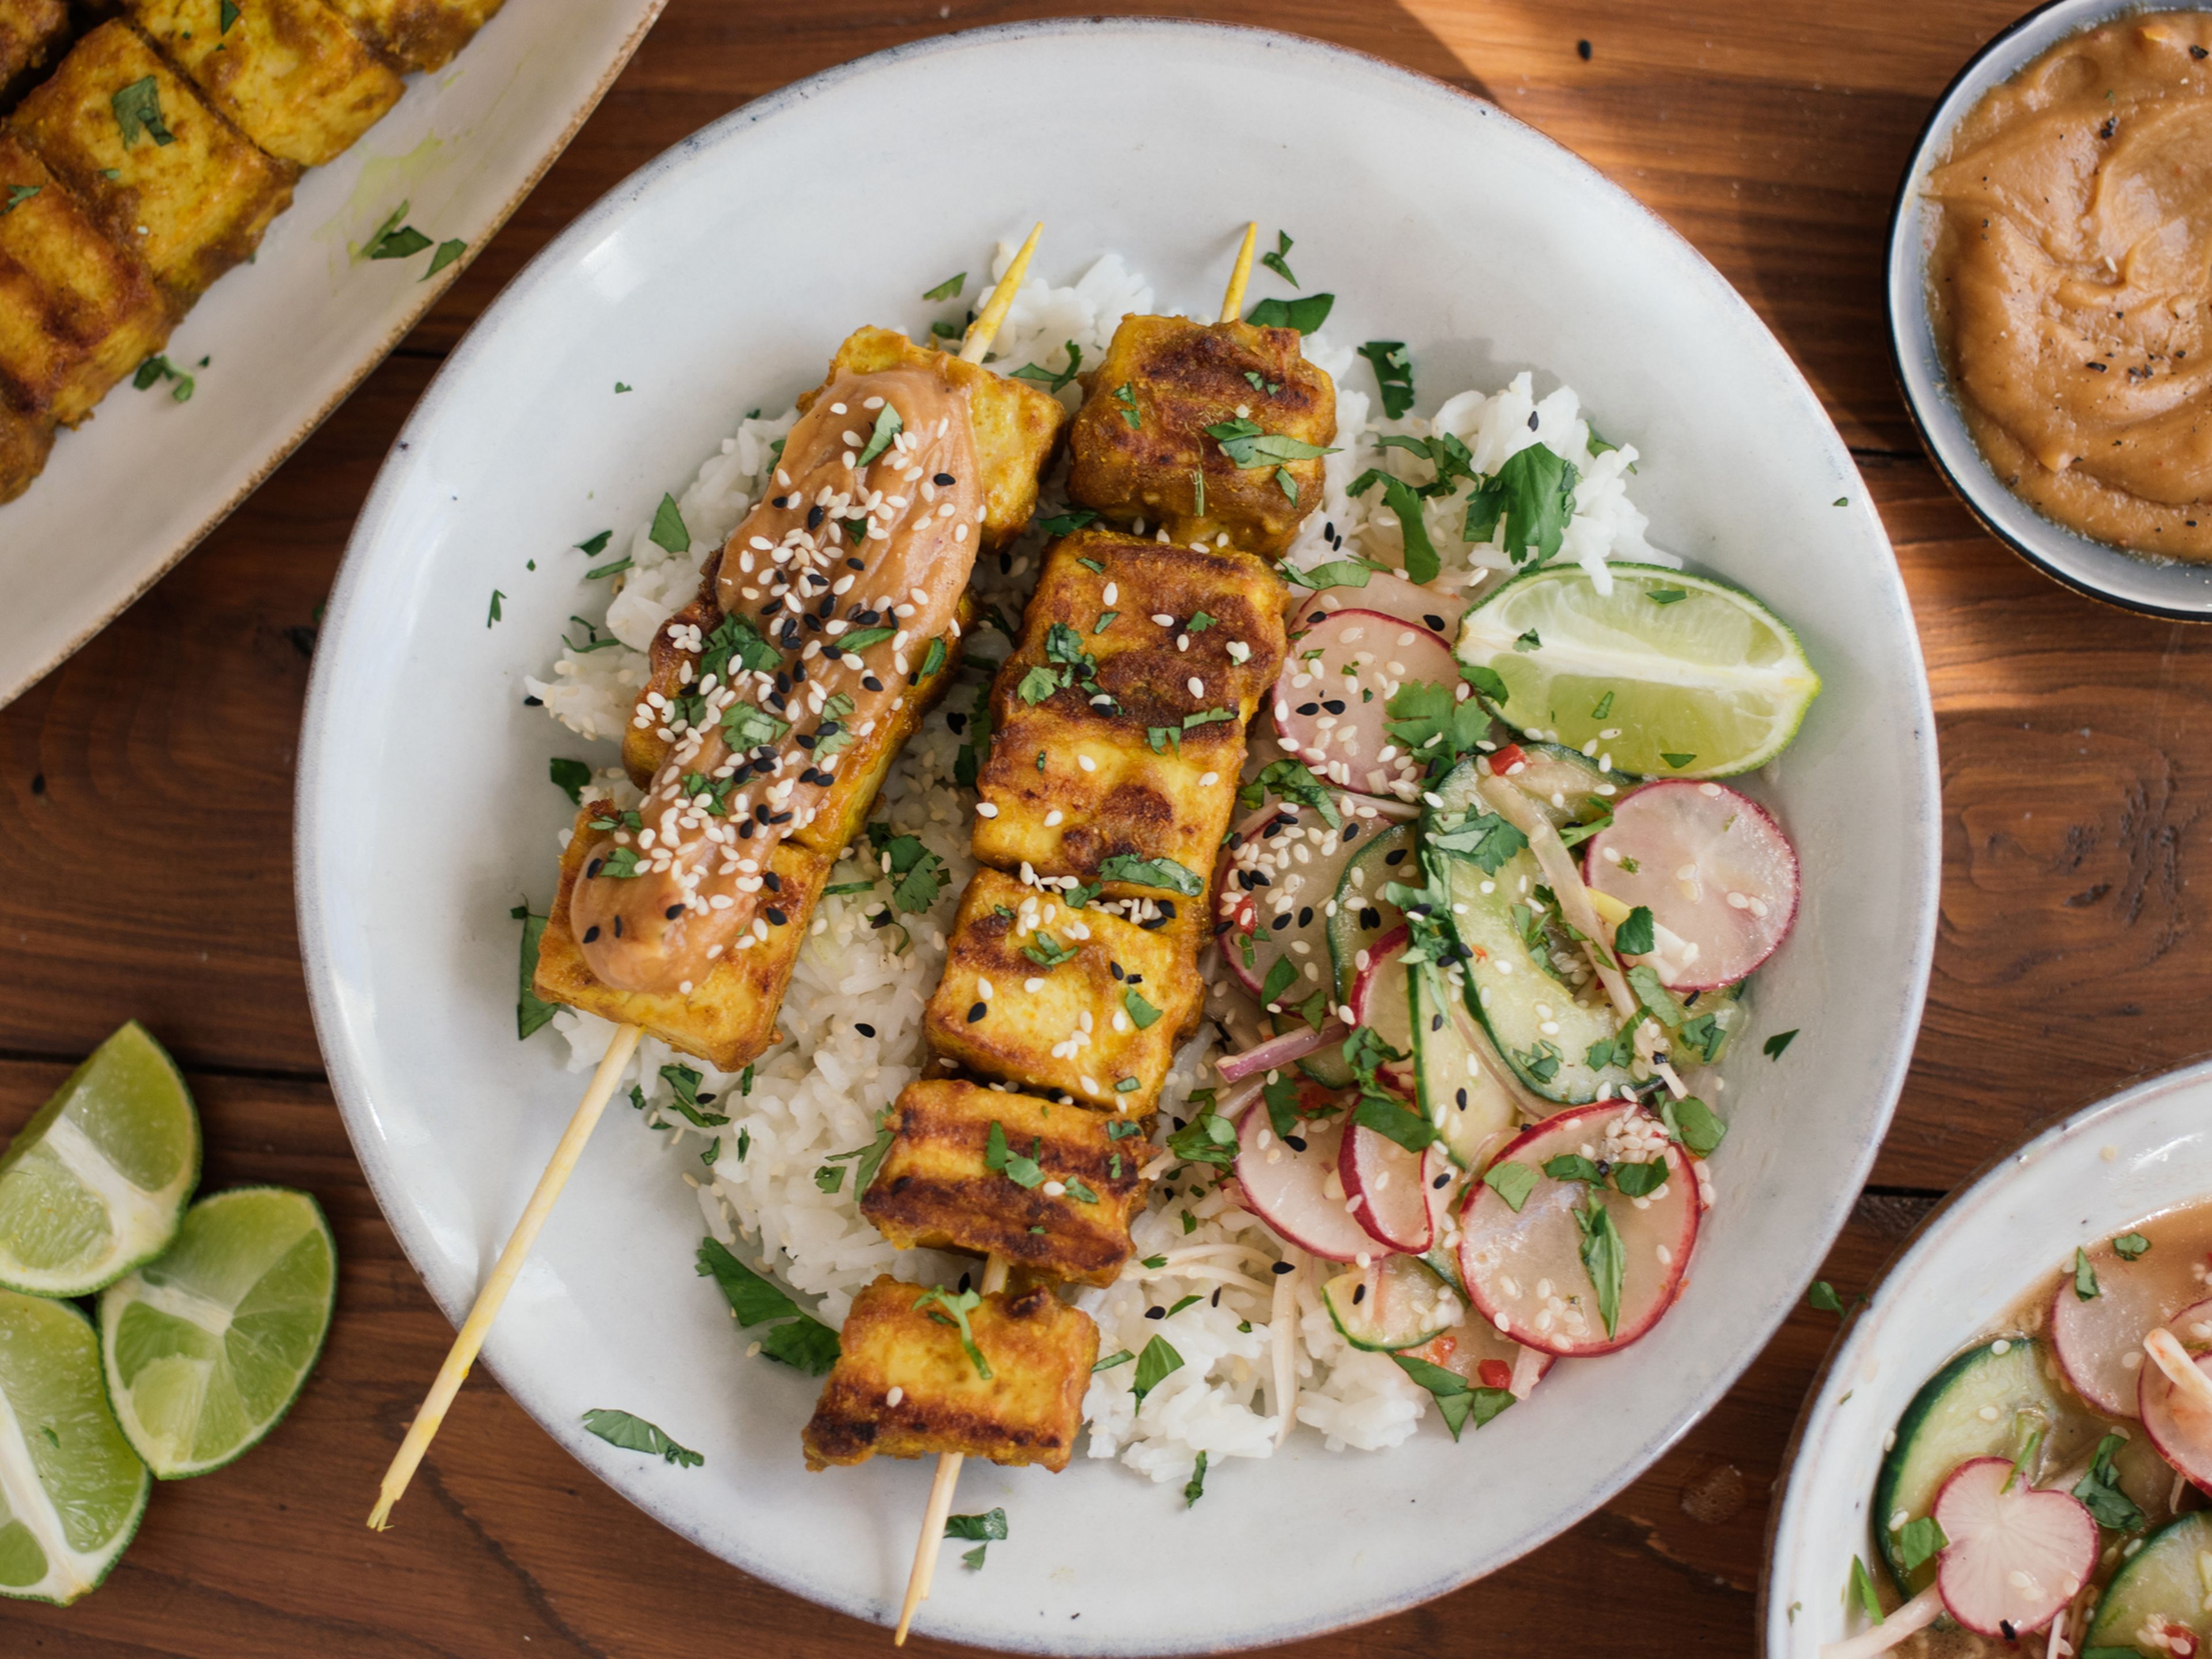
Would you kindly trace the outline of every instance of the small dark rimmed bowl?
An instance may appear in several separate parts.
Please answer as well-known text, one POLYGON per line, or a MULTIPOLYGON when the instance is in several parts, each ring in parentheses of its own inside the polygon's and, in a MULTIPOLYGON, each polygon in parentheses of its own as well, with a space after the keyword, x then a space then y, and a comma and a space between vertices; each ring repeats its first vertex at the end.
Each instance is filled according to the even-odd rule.
POLYGON ((1895 369, 1906 404, 1932 460, 1966 506, 1995 536, 2051 576, 2081 592, 2132 610, 2179 620, 2212 622, 2212 566, 2154 559, 2091 540, 2044 517, 2005 486, 1984 456, 1964 421, 1936 346, 1928 302, 1925 266, 1936 218, 1923 193, 1929 173, 1948 148, 1954 127, 1983 96, 2065 39, 2113 18, 2209 8, 2182 3, 2115 3, 2115 0, 2053 0, 2001 32, 1972 58, 1939 99, 1913 150, 1899 190, 1889 227, 1886 270, 1887 303, 1895 369))

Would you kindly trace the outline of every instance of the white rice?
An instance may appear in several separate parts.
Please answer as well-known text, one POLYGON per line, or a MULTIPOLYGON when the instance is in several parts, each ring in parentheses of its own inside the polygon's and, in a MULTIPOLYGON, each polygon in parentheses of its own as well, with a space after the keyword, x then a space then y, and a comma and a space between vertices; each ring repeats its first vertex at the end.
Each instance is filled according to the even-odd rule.
MULTIPOLYGON (((921 1018, 945 963, 945 933, 975 864, 968 848, 974 795, 952 782, 958 737, 946 717, 968 715, 988 677, 968 668, 890 772, 873 816, 921 839, 945 860, 946 880, 934 908, 892 929, 869 927, 883 892, 823 899, 780 1017, 784 1039, 755 1066, 751 1088, 647 1037, 626 1080, 641 1081, 647 1123, 662 1132, 670 1164, 694 1189, 707 1231, 842 1324, 856 1292, 884 1271, 913 1282, 948 1282, 973 1262, 945 1255, 894 1250, 859 1213, 848 1163, 826 1164, 872 1141, 878 1115, 926 1062, 921 1018), (696 1066, 727 1126, 702 1132, 665 1109, 672 1096, 659 1068, 678 1060, 696 1066), (827 1166, 847 1173, 830 1193, 815 1178, 827 1166)), ((1085 1401, 1090 1456, 1120 1460, 1158 1482, 1185 1481, 1200 1451, 1210 1461, 1270 1455, 1283 1436, 1271 1323, 1279 1263, 1289 1261, 1296 1330, 1292 1415, 1335 1449, 1388 1448, 1413 1435, 1430 1401, 1386 1356, 1351 1349, 1319 1301, 1328 1265, 1284 1247, 1257 1218, 1228 1203, 1207 1171, 1179 1172, 1161 1156, 1162 1179, 1133 1229, 1138 1258, 1167 1259, 1157 1271, 1133 1262, 1117 1284, 1074 1298, 1100 1325, 1102 1356, 1140 1352, 1153 1336, 1165 1337, 1185 1363, 1137 1402, 1133 1362, 1096 1373, 1085 1401)), ((1578 398, 1564 386, 1539 399, 1526 372, 1498 392, 1459 392, 1425 417, 1373 421, 1369 392, 1351 384, 1356 354, 1316 332, 1304 349, 1338 381, 1339 452, 1327 459, 1324 499, 1287 558, 1301 568, 1342 556, 1323 529, 1340 534, 1348 551, 1395 565, 1401 534, 1378 490, 1354 501, 1346 487, 1370 465, 1423 482, 1420 463, 1376 441, 1387 433, 1456 434, 1485 474, 1528 444, 1545 441, 1580 469, 1563 556, 1589 567, 1602 586, 1609 557, 1679 563, 1644 541, 1645 520, 1626 495, 1638 452, 1626 445, 1593 456, 1578 398)), ((672 555, 650 539, 648 521, 597 557, 633 559, 611 602, 595 583, 578 609, 617 644, 588 651, 574 626, 548 678, 526 681, 555 719, 586 739, 617 738, 647 677, 646 649, 665 618, 696 592, 700 568, 757 499, 793 409, 770 418, 744 417, 678 497, 692 550, 672 555)), ((1095 365, 1122 314, 1156 309, 1150 283, 1108 253, 1069 288, 1030 280, 1010 310, 993 361, 1064 368, 1069 340, 1095 365)), ((1511 562, 1498 544, 1469 546, 1460 538, 1464 491, 1428 502, 1425 523, 1451 582, 1475 586, 1511 562)), ((975 590, 1018 626, 1044 538, 1033 531, 1006 554, 978 563, 975 590)), ((1179 1125, 1218 1046, 1212 1024, 1180 1054, 1161 1097, 1161 1139, 1179 1125)), ((569 1044, 571 1071, 591 1069, 615 1030, 605 1020, 563 1008, 553 1022, 569 1044)), ((964 642, 970 656, 1002 657, 1006 640, 981 626, 964 642)), ((625 803, 636 793, 611 763, 596 787, 625 803)), ((1062 507, 1058 476, 1047 481, 1040 518, 1062 507)), ((1014 250, 1000 245, 992 278, 1003 272, 1014 250)), ((832 884, 857 876, 857 861, 839 868, 832 884)))

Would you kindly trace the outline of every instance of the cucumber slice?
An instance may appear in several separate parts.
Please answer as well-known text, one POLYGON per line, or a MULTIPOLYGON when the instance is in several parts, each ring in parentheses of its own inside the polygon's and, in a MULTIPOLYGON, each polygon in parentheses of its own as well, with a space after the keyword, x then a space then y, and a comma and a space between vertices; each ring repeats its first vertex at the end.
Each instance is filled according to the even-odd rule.
POLYGON ((1908 1575, 1899 1553, 1899 1533, 1905 1525, 1928 1514, 1942 1482, 1962 1462, 1978 1456, 2016 1457, 2037 1429, 2044 1432, 2030 1480, 2085 1459, 2106 1425, 2069 1401, 2054 1380, 2055 1363, 2040 1340, 2017 1337, 1996 1339, 1960 1354, 1923 1384, 1899 1420, 1893 1445, 1878 1475, 1874 1504, 1876 1537, 1884 1559, 1901 1593, 1909 1597, 1933 1581, 1932 1559, 1908 1575))
MULTIPOLYGON (((1465 1298, 1466 1289, 1461 1273, 1455 1248, 1439 1244, 1417 1259, 1457 1295, 1465 1298)), ((1468 1317, 1496 1334, 1480 1316, 1471 1314, 1468 1317)))
POLYGON ((1334 895, 1335 907, 1327 923, 1327 939, 1340 1002, 1348 1001, 1358 969, 1358 955, 1403 924, 1403 913, 1382 897, 1385 886, 1394 882, 1416 887, 1420 881, 1414 825, 1408 823, 1394 825, 1378 835, 1345 865, 1334 895))
MULTIPOLYGON (((1620 1094, 1634 1082, 1627 1068, 1609 1063, 1594 1066, 1587 1057, 1594 1045, 1613 1042, 1618 1025, 1609 1001, 1583 1001, 1530 949, 1511 913, 1514 904, 1524 902, 1543 878, 1535 858, 1526 848, 1503 863, 1492 877, 1470 857, 1433 853, 1431 867, 1451 899, 1453 923, 1462 944, 1473 954, 1467 963, 1467 1006, 1486 1030, 1499 1053, 1530 1090, 1548 1100, 1577 1105, 1595 1100, 1602 1088, 1620 1094)), ((1594 980, 1589 993, 1602 998, 1594 980)))
POLYGON ((2201 1647, 2212 1634, 2212 1611, 2206 1606, 2212 1595, 2203 1563, 2212 1550, 2212 1511, 2199 1510, 2180 1517, 2151 1535, 2113 1578, 2100 1601, 2084 1642, 2084 1649, 2114 1648, 2154 1656, 2154 1650, 2139 1645, 2136 1638, 2148 1622, 2154 1629, 2174 1626, 2191 1632, 2201 1647))
POLYGON ((1445 1152, 1461 1169, 1483 1168, 1488 1154, 1518 1132, 1522 1121, 1513 1097, 1469 1048, 1466 1031, 1449 1004, 1455 994, 1441 971, 1425 963, 1410 968, 1409 1002, 1412 1018, 1416 1097, 1420 1114, 1440 1130, 1445 1152))
POLYGON ((1603 771, 1595 760, 1563 745, 1545 742, 1525 741, 1518 744, 1523 758, 1520 770, 1507 769, 1507 779, 1532 798, 1555 829, 1565 829, 1570 824, 1595 823, 1607 817, 1623 784, 1635 781, 1620 774, 1603 771))
POLYGON ((1435 1340, 1468 1316, 1466 1304, 1439 1276, 1415 1257, 1395 1254, 1369 1266, 1338 1274, 1323 1286, 1322 1300, 1338 1329, 1354 1347, 1372 1352, 1390 1352, 1419 1346, 1435 1340))

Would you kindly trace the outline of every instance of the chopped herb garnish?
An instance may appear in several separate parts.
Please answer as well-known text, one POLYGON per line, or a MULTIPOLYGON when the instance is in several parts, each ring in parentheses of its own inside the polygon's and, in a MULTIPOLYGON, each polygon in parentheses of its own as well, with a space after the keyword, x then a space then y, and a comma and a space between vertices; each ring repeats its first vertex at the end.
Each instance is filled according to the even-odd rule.
POLYGON ((1778 1060, 1800 1032, 1796 1028, 1769 1036, 1763 1046, 1763 1053, 1771 1060, 1778 1060))
POLYGON ((1807 1298, 1808 1305, 1814 1310, 1839 1316, 1844 1314, 1845 1309, 1839 1297, 1831 1284, 1825 1280, 1814 1280, 1808 1290, 1807 1298))
POLYGON ((1671 769, 1680 769, 1693 763, 1697 757, 1694 753, 1662 752, 1662 757, 1671 769))
POLYGON ((1474 1386, 1453 1371, 1406 1352, 1393 1352, 1389 1356, 1417 1383, 1431 1395, 1455 1442, 1471 1417, 1478 1430, 1515 1403, 1510 1389, 1474 1386))
POLYGON ((517 1022, 518 1040, 526 1039, 552 1020, 558 1006, 537 996, 534 988, 540 945, 548 918, 532 914, 525 904, 514 906, 509 915, 523 923, 520 954, 517 1022))
POLYGON ((602 579, 627 570, 634 567, 634 558, 628 554, 604 564, 589 569, 585 574, 585 579, 588 580, 602 579))
POLYGON ((886 400, 878 412, 871 434, 857 459, 857 465, 866 466, 890 448, 893 441, 903 430, 903 422, 895 405, 886 400))
POLYGON ((1478 483, 1468 497, 1462 538, 1471 543, 1488 543, 1504 526, 1504 547, 1516 565, 1534 554, 1540 564, 1559 553, 1564 530, 1571 517, 1577 470, 1540 441, 1513 453, 1491 478, 1478 483))
POLYGON ((1100 862, 1097 873, 1103 882, 1121 882, 1168 890, 1187 897, 1196 897, 1205 891, 1205 881, 1174 859, 1163 858, 1145 859, 1128 854, 1109 855, 1100 862))
POLYGON ((2147 1517, 2122 1489, 2112 1459, 2127 1437, 2118 1433, 2108 1433, 2099 1441, 2088 1471, 2071 1492, 2087 1507, 2100 1525, 2121 1531, 2131 1531, 2143 1525, 2147 1517))
POLYGON ((1334 305, 1334 295, 1323 293, 1286 301, 1269 297, 1256 303, 1247 314, 1247 321, 1258 326, 1293 328, 1301 334, 1310 334, 1322 327, 1334 305))
POLYGON ((1679 1101, 1662 1100, 1660 1111, 1662 1121, 1671 1139, 1678 1141, 1691 1152, 1701 1157, 1710 1156, 1727 1134, 1726 1124, 1705 1103, 1692 1096, 1679 1101))
POLYGON ((1680 602, 1687 598, 1687 591, 1680 588, 1655 588, 1647 590, 1647 596, 1653 603, 1663 605, 1680 602))
MULTIPOLYGON (((1065 513, 1037 520, 1037 527, 1049 537, 1059 537, 1067 535, 1096 521, 1099 516, 1097 513, 1086 508, 1072 508, 1065 513)), ((1089 560, 1079 561, 1096 571, 1103 572, 1103 567, 1089 560)))
POLYGON ((605 550, 610 541, 613 532, 610 530, 603 530, 584 541, 574 544, 575 550, 584 551, 590 556, 595 556, 605 550))
POLYGON ((1497 1194, 1515 1213, 1520 1212, 1536 1184, 1538 1171, 1526 1164, 1509 1160, 1498 1163, 1484 1173, 1482 1182, 1497 1194))
POLYGON ((892 902, 900 911, 915 915, 928 910, 939 898, 948 878, 943 872, 943 860, 926 847, 917 836, 893 835, 887 824, 875 822, 867 826, 871 844, 885 874, 896 878, 892 902))
POLYGON ((1931 1514, 1909 1522, 1899 1532, 1899 1550, 1900 1561, 1906 1573, 1911 1574, 1945 1547, 1949 1541, 1931 1514))
POLYGON ((504 596, 503 592, 494 588, 490 599, 486 625, 487 629, 503 619, 501 607, 504 596))
POLYGON ((1278 247, 1273 251, 1261 255, 1261 263, 1295 287, 1301 286, 1287 264, 1286 256, 1295 244, 1286 233, 1279 230, 1278 247))
MULTIPOLYGON (((739 1325, 746 1328, 771 1322, 791 1321, 773 1325, 760 1337, 763 1355, 817 1376, 827 1372, 839 1354, 837 1333, 801 1311, 792 1298, 771 1281, 745 1267, 720 1242, 709 1237, 702 1241, 697 1255, 697 1274, 715 1279, 739 1325)), ((750 1146, 750 1132, 741 1132, 738 1153, 741 1162, 750 1146)))
POLYGON ((1849 1595, 1856 1600, 1870 1621, 1876 1625, 1882 1624, 1884 1616, 1872 1580, 1862 1559, 1854 1553, 1849 1583, 1849 1595))
POLYGON ((1583 1206, 1571 1212, 1583 1234, 1580 1255, 1595 1290, 1600 1314, 1609 1338, 1617 1334, 1620 1297, 1625 1285, 1626 1248, 1610 1214, 1594 1188, 1586 1193, 1583 1206))
POLYGON ((1093 636, 1102 634, 1117 619, 1120 613, 1116 611, 1105 611, 1100 614, 1091 630, 1093 636))
POLYGON ((1125 382, 1113 394, 1115 401, 1121 406, 1119 411, 1127 426, 1133 429, 1140 428, 1143 416, 1138 408, 1132 384, 1125 382))
POLYGON ((691 547, 691 538, 673 495, 665 492, 655 514, 648 534, 651 541, 668 552, 678 554, 689 552, 691 547))
POLYGON ((1006 1512, 1001 1507, 983 1514, 971 1515, 948 1515, 943 1536, 969 1541, 998 1541, 1006 1540, 1009 1535, 1006 1512))
POLYGON ((40 193, 42 186, 33 185, 11 185, 7 187, 7 198, 4 204, 0 204, 0 216, 4 216, 22 204, 40 193))
POLYGON ((1040 930, 1033 934, 1030 942, 1022 946, 1022 954, 1042 968, 1051 969, 1074 957, 1079 953, 1074 948, 1062 944, 1050 933, 1040 930))
POLYGON ((1182 1368, 1184 1363, 1181 1355, 1164 1337, 1153 1336, 1139 1355, 1133 1386, 1133 1394, 1140 1401, 1168 1376, 1182 1368))
POLYGON ((1068 363, 1064 370, 1055 371, 1032 363, 1013 370, 1011 377, 1032 381, 1055 393, 1076 378, 1082 361, 1081 350, 1073 341, 1066 341, 1063 346, 1068 355, 1068 363))
POLYGON ((1336 453, 1334 448, 1315 445, 1285 434, 1267 433, 1249 419, 1242 416, 1206 427, 1205 432, 1217 441, 1235 465, 1243 470, 1266 468, 1286 462, 1310 459, 1336 453))
POLYGON ((1150 1003, 1142 994, 1134 989, 1124 988, 1122 1002, 1130 1019, 1140 1031, 1147 1029, 1161 1018, 1161 1011, 1150 1003))
POLYGON ((2075 1292, 2079 1300, 2085 1301, 2094 1299, 2101 1293, 2094 1267, 2083 1249, 2077 1248, 2073 1267, 2073 1282, 2075 1292))
POLYGON ((241 9, 234 0, 220 0, 219 11, 219 34, 227 34, 240 15, 241 9))
POLYGON ((550 781, 566 793, 574 804, 581 805, 580 793, 583 787, 592 781, 592 769, 584 762, 553 757, 549 763, 550 781))
POLYGON ((1358 355, 1368 360, 1374 369, 1386 418, 1395 419, 1403 416, 1413 405, 1415 396, 1411 368, 1404 342, 1370 341, 1358 348, 1358 355))
MULTIPOLYGON (((994 1120, 990 1125, 985 1156, 986 1168, 1003 1174, 1022 1188, 1034 1189, 1046 1178, 1035 1156, 1024 1156, 1012 1152, 1002 1125, 994 1120)), ((1033 1139, 1032 1154, 1041 1149, 1041 1139, 1033 1139)))
MULTIPOLYGON (((420 281, 427 282, 459 258, 466 248, 466 242, 461 239, 451 239, 439 244, 428 266, 420 281)), ((617 383, 616 389, 617 392, 629 391, 629 387, 617 383)))
POLYGON ((162 380, 172 380, 175 382, 171 392, 172 400, 179 403, 189 401, 195 391, 196 382, 192 376, 175 368, 164 356, 158 355, 148 358, 139 366, 133 377, 133 387, 142 391, 149 389, 162 380))
POLYGON ((834 1194, 841 1189, 845 1172, 842 1169, 830 1164, 825 1164, 817 1168, 814 1174, 814 1183, 823 1193, 834 1194))
MULTIPOLYGON (((151 137, 157 146, 167 146, 174 142, 174 136, 165 125, 160 105, 157 77, 149 74, 115 92, 110 100, 112 111, 126 149, 143 133, 151 137)), ((369 257, 388 257, 372 252, 369 257)), ((404 204, 398 213, 404 216, 404 204)))
POLYGON ((1656 925, 1652 912, 1646 906, 1637 906, 1617 925, 1614 933, 1614 947, 1622 955, 1640 955, 1650 953, 1656 947, 1656 925))
POLYGON ((917 1310, 933 1302, 944 1311, 933 1311, 929 1316, 938 1322, 957 1327, 961 1345, 980 1379, 992 1381, 994 1374, 988 1362, 974 1340, 969 1314, 981 1305, 981 1296, 973 1289, 956 1293, 939 1286, 927 1290, 912 1305, 917 1310))
POLYGON ((921 298, 926 301, 939 301, 957 297, 963 291, 967 273, 964 270, 923 292, 921 298))
POLYGON ((667 1462, 681 1468, 703 1466, 704 1455, 681 1446, 654 1425, 626 1411, 595 1407, 583 1413, 582 1422, 587 1431, 616 1447, 660 1456, 667 1462))
POLYGON ((1103 1357, 1095 1362, 1091 1369, 1093 1374, 1131 1362, 1136 1357, 1127 1350, 1123 1348, 1109 1356, 1103 1357))
POLYGON ((1187 1508, 1193 1506, 1204 1494, 1204 1483, 1208 1464, 1208 1453, 1202 1449, 1196 1452, 1193 1475, 1182 1490, 1187 1508))
POLYGON ((2125 1261, 2135 1261, 2151 1249, 2151 1241, 2139 1232, 2132 1231, 2113 1238, 2110 1241, 2115 1251, 2125 1261))

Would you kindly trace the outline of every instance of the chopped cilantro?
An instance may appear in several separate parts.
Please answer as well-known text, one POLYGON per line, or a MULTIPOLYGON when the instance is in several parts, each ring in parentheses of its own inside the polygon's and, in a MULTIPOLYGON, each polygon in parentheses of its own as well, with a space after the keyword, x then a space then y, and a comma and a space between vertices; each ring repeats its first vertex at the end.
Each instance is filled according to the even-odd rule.
POLYGON ((1337 452, 1333 448, 1315 445, 1285 434, 1267 433, 1250 419, 1242 416, 1207 426, 1204 431, 1216 441, 1235 465, 1243 470, 1267 469, 1285 462, 1316 458, 1337 452))
POLYGON ((921 296, 924 301, 939 301, 957 297, 963 291, 967 273, 963 270, 927 290, 921 296))
POLYGON ((654 515, 649 532, 649 540, 669 552, 679 554, 688 552, 691 547, 690 535, 672 495, 665 492, 654 515))
POLYGON ((1489 543, 1504 526, 1504 547, 1516 565, 1534 553, 1540 563, 1558 556, 1565 526, 1571 517, 1577 470, 1540 441, 1516 452, 1501 465, 1497 473, 1474 488, 1468 495, 1462 538, 1471 543, 1489 543))
POLYGON ((1412 407, 1415 396, 1410 362, 1404 343, 1393 341, 1370 341, 1358 347, 1357 354, 1370 362, 1377 382, 1386 418, 1401 418, 1412 407))
POLYGON ((1181 1355, 1164 1337, 1153 1336, 1139 1355, 1133 1388, 1136 1397, 1140 1401, 1169 1376, 1182 1368, 1184 1363, 1181 1355))
POLYGON ((1763 1053, 1771 1060, 1778 1060, 1798 1034, 1798 1030, 1794 1029, 1769 1036, 1763 1046, 1763 1053))
POLYGON ((2077 1248, 2073 1267, 2073 1285, 2077 1299, 2083 1301, 2095 1299, 2101 1292, 2094 1267, 2083 1249, 2077 1248))
MULTIPOLYGON (((114 92, 109 102, 125 147, 128 149, 143 133, 151 137, 158 148, 173 143, 175 137, 165 124, 160 105, 157 77, 150 74, 114 92)), ((370 258, 390 257, 371 251, 370 258)), ((404 215, 404 203, 394 219, 404 215)), ((427 246, 427 239, 418 245, 427 246)))
POLYGON ((1301 286, 1287 264, 1286 257, 1294 244, 1287 233, 1279 230, 1279 241, 1276 250, 1261 255, 1261 263, 1295 287, 1301 286))
POLYGON ((944 1311, 933 1311, 929 1316, 938 1322, 957 1327, 963 1348, 981 1380, 992 1381, 994 1374, 988 1362, 974 1340, 969 1315, 981 1304, 981 1295, 973 1289, 956 1293, 939 1286, 927 1290, 912 1305, 917 1310, 933 1302, 944 1311))
POLYGON ((1483 1174, 1482 1182, 1497 1194, 1515 1213, 1520 1212, 1536 1184, 1538 1172, 1528 1165, 1508 1159, 1497 1164, 1483 1174))
POLYGON ((573 803, 581 805, 580 789, 592 780, 592 769, 584 762, 553 757, 549 763, 550 781, 567 793, 573 803))
MULTIPOLYGON (((465 251, 467 244, 463 239, 449 239, 438 245, 428 266, 420 281, 427 282, 459 258, 465 251)), ((631 388, 617 383, 616 389, 617 392, 627 392, 631 388)))
POLYGON ((522 922, 517 1021, 518 1040, 526 1039, 551 1021, 558 1006, 537 996, 534 988, 540 945, 548 918, 532 914, 526 904, 514 906, 509 915, 522 922))
POLYGON ((1205 891, 1206 882, 1176 860, 1167 858, 1144 859, 1131 854, 1111 854, 1101 861, 1097 873, 1103 882, 1127 882, 1133 884, 1169 890, 1186 897, 1197 897, 1205 891))
POLYGON ((1334 305, 1334 295, 1323 293, 1286 301, 1269 297, 1255 304, 1247 315, 1247 321, 1258 326, 1293 328, 1301 334, 1310 334, 1322 327, 1334 305))
POLYGON ((2113 1238, 2110 1241, 2116 1252, 2125 1261, 2135 1261, 2151 1249, 2151 1241, 2140 1232, 2132 1231, 2113 1238))
POLYGON ((857 465, 866 466, 884 453, 903 429, 903 422, 895 405, 886 400, 878 413, 872 433, 857 457, 857 465))
POLYGON ((1082 358, 1081 349, 1072 341, 1065 341, 1064 347, 1069 356, 1066 369, 1056 371, 1030 363, 1012 371, 1012 378, 1025 380, 1042 386, 1049 391, 1056 392, 1074 380, 1080 368, 1082 358))
POLYGON ((679 1445, 653 1424, 625 1411, 606 1408, 592 1408, 583 1414, 582 1422, 586 1430, 613 1446, 660 1456, 667 1462, 681 1468, 703 1466, 704 1455, 679 1445))

